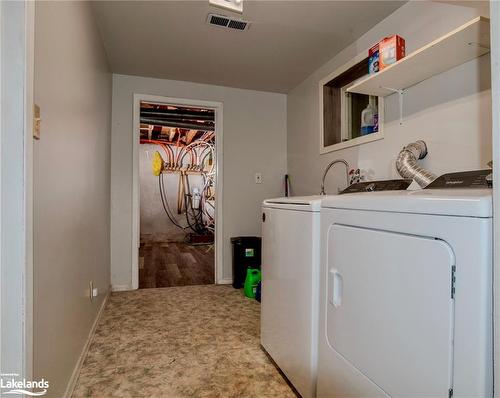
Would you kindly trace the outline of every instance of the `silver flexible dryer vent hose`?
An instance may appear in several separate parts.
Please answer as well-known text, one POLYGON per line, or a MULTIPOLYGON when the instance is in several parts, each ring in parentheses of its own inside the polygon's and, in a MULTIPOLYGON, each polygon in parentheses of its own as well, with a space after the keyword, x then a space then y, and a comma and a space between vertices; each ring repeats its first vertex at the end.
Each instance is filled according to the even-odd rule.
POLYGON ((427 147, 424 141, 420 140, 409 144, 402 149, 397 158, 396 163, 396 168, 399 174, 404 178, 412 179, 418 183, 423 188, 424 188, 436 179, 438 176, 417 165, 417 159, 423 159, 427 154, 427 147))

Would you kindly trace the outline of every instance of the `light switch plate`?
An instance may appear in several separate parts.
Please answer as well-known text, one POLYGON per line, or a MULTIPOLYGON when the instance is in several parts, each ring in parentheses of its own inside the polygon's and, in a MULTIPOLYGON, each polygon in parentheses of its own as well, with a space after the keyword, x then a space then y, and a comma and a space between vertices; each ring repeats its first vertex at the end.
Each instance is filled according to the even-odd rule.
POLYGON ((257 184, 261 184, 262 182, 262 173, 258 172, 260 173, 255 173, 255 183, 257 184))

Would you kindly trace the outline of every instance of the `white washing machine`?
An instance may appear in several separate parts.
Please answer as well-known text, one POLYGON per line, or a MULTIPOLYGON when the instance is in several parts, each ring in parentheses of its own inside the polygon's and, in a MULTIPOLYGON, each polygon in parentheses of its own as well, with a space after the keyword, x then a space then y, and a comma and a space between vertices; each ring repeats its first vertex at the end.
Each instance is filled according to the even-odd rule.
POLYGON ((317 348, 319 285, 320 204, 323 197, 312 197, 291 197, 266 200, 262 206, 262 292, 261 315, 261 344, 300 394, 304 398, 316 397, 317 348))
POLYGON ((321 217, 322 246, 320 284, 320 318, 318 380, 318 397, 452 397, 492 397, 493 382, 492 343, 492 204, 491 189, 433 189, 429 190, 366 193, 341 195, 325 199, 322 204, 321 217))

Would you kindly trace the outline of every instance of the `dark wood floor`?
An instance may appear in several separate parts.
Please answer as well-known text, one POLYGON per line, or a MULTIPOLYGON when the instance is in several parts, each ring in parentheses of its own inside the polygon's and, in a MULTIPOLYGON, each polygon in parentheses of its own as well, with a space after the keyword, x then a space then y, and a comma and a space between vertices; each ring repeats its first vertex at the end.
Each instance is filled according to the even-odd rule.
POLYGON ((152 288, 178 286, 214 284, 214 249, 213 245, 194 246, 183 242, 163 242, 142 237, 141 235, 141 245, 139 251, 139 288, 152 288))

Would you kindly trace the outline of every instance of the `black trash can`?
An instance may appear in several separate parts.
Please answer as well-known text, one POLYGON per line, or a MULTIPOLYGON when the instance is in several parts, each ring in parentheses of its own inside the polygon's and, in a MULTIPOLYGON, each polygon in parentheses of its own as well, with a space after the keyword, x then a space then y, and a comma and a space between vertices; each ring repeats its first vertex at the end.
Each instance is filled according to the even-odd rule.
POLYGON ((243 236, 239 237, 232 237, 231 239, 233 256, 232 257, 233 261, 232 265, 233 273, 233 288, 242 288, 246 277, 247 268, 255 268, 260 269, 261 263, 261 238, 253 236, 243 236))

